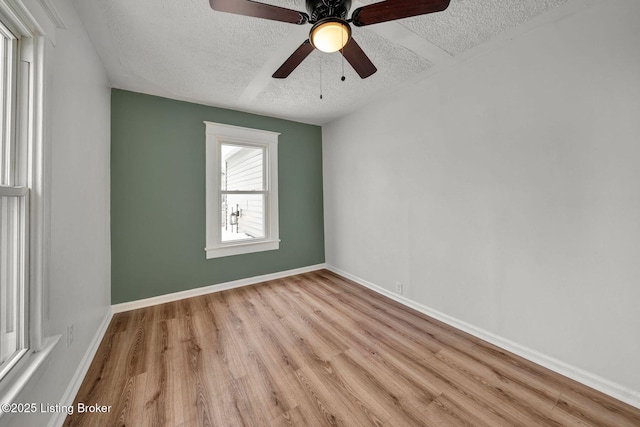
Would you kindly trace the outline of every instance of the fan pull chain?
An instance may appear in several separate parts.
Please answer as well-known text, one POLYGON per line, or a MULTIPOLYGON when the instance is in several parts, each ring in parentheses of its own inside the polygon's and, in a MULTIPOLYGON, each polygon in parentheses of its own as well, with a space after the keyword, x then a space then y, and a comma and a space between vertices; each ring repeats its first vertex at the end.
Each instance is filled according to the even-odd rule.
POLYGON ((342 73, 341 81, 345 82, 346 78, 344 74, 344 33, 341 34, 342 42, 341 55, 342 73))
POLYGON ((323 97, 323 92, 322 75, 322 58, 320 58, 320 98, 322 101, 323 97))

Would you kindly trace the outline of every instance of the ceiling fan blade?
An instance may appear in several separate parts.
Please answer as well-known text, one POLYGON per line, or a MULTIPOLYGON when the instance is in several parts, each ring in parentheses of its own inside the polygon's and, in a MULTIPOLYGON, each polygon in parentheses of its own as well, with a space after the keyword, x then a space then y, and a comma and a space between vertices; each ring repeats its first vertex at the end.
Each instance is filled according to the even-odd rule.
POLYGON ((363 80, 375 73, 377 69, 354 39, 352 37, 347 44, 341 51, 341 52, 344 57, 351 65, 363 80))
POLYGON ((443 11, 449 6, 450 0, 388 0, 357 8, 352 15, 352 23, 356 26, 364 26, 388 21, 443 11))
POLYGON ((272 20, 301 25, 307 23, 309 18, 306 13, 267 4, 257 2, 250 0, 210 0, 210 5, 213 10, 224 12, 272 20))
POLYGON ((309 40, 307 38, 294 52, 280 67, 271 77, 281 79, 288 77, 302 62, 314 49, 309 40))

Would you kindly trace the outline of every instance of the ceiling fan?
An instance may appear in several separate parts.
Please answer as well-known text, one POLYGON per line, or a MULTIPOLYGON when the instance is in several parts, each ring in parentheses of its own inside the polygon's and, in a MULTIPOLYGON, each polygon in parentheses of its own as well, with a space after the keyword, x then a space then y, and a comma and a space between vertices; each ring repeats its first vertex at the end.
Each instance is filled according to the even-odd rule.
POLYGON ((250 0, 210 0, 210 6, 217 11, 225 12, 301 25, 308 23, 313 25, 310 31, 309 39, 305 40, 271 77, 280 79, 288 77, 314 49, 329 53, 339 51, 363 80, 375 73, 377 69, 351 35, 350 23, 358 27, 442 11, 449 6, 450 0, 387 0, 357 8, 347 20, 347 15, 350 9, 352 0, 306 0, 307 13, 250 0))

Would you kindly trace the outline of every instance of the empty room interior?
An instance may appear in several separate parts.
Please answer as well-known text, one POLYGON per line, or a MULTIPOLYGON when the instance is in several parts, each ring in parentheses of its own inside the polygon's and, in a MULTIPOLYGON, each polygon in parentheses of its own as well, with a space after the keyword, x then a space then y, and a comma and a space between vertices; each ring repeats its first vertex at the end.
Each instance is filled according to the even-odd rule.
POLYGON ((640 426, 640 2, 636 0, 182 0, 0 0, 0 132, 0 426, 640 426))

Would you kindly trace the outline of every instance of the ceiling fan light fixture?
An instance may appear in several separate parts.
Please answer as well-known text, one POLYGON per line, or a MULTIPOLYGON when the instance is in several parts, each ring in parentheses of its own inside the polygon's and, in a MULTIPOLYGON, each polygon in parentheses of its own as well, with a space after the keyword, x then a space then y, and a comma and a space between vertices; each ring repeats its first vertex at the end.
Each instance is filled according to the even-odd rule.
POLYGON ((323 52, 330 53, 341 50, 348 42, 351 36, 351 29, 348 23, 344 20, 337 18, 328 18, 319 21, 312 27, 309 38, 312 45, 317 49, 323 52))

